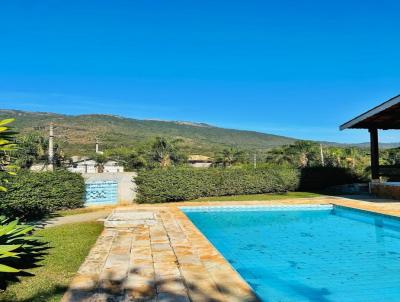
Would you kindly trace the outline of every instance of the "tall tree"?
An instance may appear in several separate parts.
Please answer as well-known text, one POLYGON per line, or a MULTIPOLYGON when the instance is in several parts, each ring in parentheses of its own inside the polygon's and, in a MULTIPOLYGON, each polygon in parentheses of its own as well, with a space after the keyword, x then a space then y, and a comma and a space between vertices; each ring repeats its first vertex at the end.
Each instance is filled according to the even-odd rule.
POLYGON ((108 157, 106 155, 99 153, 95 153, 92 157, 92 158, 96 163, 96 165, 98 173, 103 173, 104 171, 104 166, 107 161, 108 161, 108 157))
POLYGON ((187 159, 184 153, 180 151, 176 144, 180 142, 179 140, 171 141, 164 137, 157 137, 153 143, 150 152, 152 160, 158 163, 161 168, 164 168, 173 165, 179 164, 185 162, 187 159))
POLYGON ((242 163, 246 162, 246 155, 244 151, 238 150, 234 148, 226 148, 219 152, 216 157, 215 161, 215 165, 225 167, 229 167, 235 164, 242 163))
POLYGON ((400 148, 395 148, 387 150, 386 150, 381 153, 383 153, 382 156, 388 165, 400 165, 400 148))
POLYGON ((267 158, 270 161, 280 164, 286 163, 303 168, 308 166, 315 165, 320 165, 321 163, 319 147, 317 143, 306 141, 297 141, 293 144, 274 149, 269 152, 267 158))
POLYGON ((29 169, 33 164, 39 160, 46 160, 46 154, 48 146, 48 141, 43 137, 39 135, 35 134, 29 134, 24 136, 17 138, 18 148, 13 152, 13 156, 15 159, 15 164, 24 169, 29 169))
POLYGON ((143 169, 148 166, 148 161, 147 156, 146 149, 141 146, 135 149, 128 147, 121 147, 109 150, 105 152, 106 156, 115 161, 123 165, 126 171, 131 171, 143 169))

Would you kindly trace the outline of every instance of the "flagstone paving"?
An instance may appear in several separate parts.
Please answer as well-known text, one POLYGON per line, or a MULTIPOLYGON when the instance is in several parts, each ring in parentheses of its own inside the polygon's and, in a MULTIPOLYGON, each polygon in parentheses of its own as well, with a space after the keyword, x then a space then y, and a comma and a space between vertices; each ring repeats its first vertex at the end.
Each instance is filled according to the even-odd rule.
POLYGON ((239 205, 316 204, 324 204, 331 203, 400 216, 400 203, 382 204, 338 198, 312 198, 265 202, 240 202, 184 203, 165 205, 137 205, 115 209, 105 222, 105 228, 72 282, 69 289, 63 298, 62 302, 85 301, 154 301, 163 302, 216 301, 243 302, 258 301, 250 287, 180 210, 176 206, 221 205, 239 205))

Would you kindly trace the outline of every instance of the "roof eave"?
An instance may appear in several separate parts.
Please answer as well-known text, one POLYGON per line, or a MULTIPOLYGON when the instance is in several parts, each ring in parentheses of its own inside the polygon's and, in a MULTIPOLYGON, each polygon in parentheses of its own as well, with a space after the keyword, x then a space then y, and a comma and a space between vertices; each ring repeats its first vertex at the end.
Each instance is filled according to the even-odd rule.
POLYGON ((392 98, 380 105, 366 112, 347 122, 341 125, 339 129, 342 131, 343 130, 352 128, 355 129, 359 128, 360 129, 367 129, 363 127, 352 127, 354 126, 368 118, 377 114, 393 106, 398 103, 400 103, 400 95, 396 95, 398 96, 392 98))

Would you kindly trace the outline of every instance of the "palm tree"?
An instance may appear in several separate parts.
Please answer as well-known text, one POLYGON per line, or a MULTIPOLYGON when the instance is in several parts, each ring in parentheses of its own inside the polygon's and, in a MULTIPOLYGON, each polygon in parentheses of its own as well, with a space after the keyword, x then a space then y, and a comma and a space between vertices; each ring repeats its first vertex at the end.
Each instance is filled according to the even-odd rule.
POLYGON ((30 135, 23 136, 17 139, 18 144, 18 148, 12 153, 15 158, 15 163, 20 167, 25 169, 29 169, 37 160, 41 160, 46 159, 46 152, 48 148, 48 140, 41 136, 34 134, 28 134, 30 135))
POLYGON ((287 163, 292 165, 296 165, 302 168, 309 166, 312 162, 316 162, 318 157, 318 163, 320 160, 318 149, 318 145, 315 143, 307 141, 296 141, 294 144, 288 145, 278 148, 269 151, 267 156, 268 160, 273 162, 279 164, 287 163))
POLYGON ((146 154, 144 150, 140 148, 136 149, 137 150, 127 147, 119 147, 105 152, 106 156, 110 159, 114 160, 119 163, 123 165, 127 171, 142 169, 146 167, 148 163, 147 164, 146 154))
POLYGON ((180 142, 180 140, 169 141, 167 138, 161 137, 157 137, 151 147, 151 155, 152 159, 158 163, 161 168, 164 168, 176 164, 186 161, 186 156, 177 148, 176 144, 180 142))
POLYGON ((294 144, 290 145, 287 151, 289 154, 293 154, 294 155, 298 158, 298 162, 301 168, 307 167, 312 159, 317 156, 316 155, 318 151, 317 150, 317 144, 307 141, 296 141, 294 144))
POLYGON ((95 154, 92 158, 96 163, 96 167, 98 171, 98 173, 103 173, 104 171, 104 165, 108 160, 108 159, 104 154, 96 153, 95 154))
POLYGON ((269 162, 281 165, 282 164, 288 164, 293 165, 295 161, 293 155, 294 154, 289 154, 289 152, 287 152, 286 148, 280 147, 279 148, 275 148, 271 150, 267 153, 266 161, 269 162))
POLYGON ((244 151, 238 150, 234 148, 226 148, 219 152, 216 157, 215 164, 218 165, 225 167, 229 167, 237 163, 241 163, 245 162, 245 155, 244 151))
POLYGON ((353 147, 352 148, 348 148, 344 149, 345 160, 346 160, 348 166, 352 168, 354 170, 356 166, 358 160, 359 154, 357 149, 353 147))

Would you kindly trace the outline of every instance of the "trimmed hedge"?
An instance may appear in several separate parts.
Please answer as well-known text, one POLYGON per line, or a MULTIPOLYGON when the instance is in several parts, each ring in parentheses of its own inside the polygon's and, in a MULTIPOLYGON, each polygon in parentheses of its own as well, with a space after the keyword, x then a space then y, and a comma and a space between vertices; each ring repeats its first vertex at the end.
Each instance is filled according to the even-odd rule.
POLYGON ((18 217, 25 220, 40 219, 59 209, 83 207, 84 203, 85 185, 82 175, 66 171, 61 170, 53 172, 43 172, 39 173, 27 172, 23 172, 11 178, 8 187, 8 191, 0 194, 0 213, 10 217, 18 217))
POLYGON ((279 168, 245 169, 236 168, 224 169, 216 168, 202 169, 176 168, 141 171, 135 179, 138 189, 137 203, 152 203, 191 200, 201 197, 235 195, 244 194, 255 194, 293 191, 297 189, 299 182, 299 174, 297 169, 287 168, 279 168))
POLYGON ((352 170, 347 168, 331 167, 309 167, 301 169, 300 184, 299 189, 307 191, 308 190, 322 190, 333 186, 340 185, 356 183, 365 181, 362 177, 358 175, 352 170))

